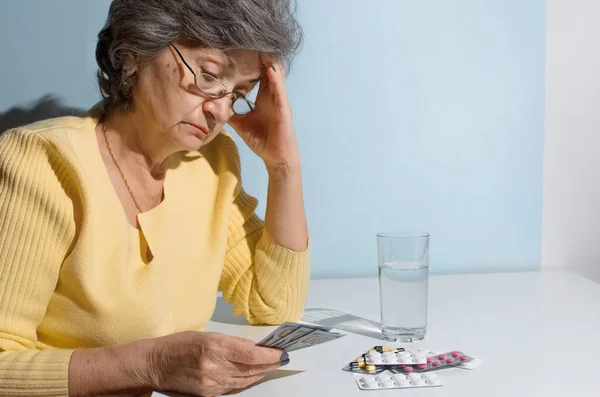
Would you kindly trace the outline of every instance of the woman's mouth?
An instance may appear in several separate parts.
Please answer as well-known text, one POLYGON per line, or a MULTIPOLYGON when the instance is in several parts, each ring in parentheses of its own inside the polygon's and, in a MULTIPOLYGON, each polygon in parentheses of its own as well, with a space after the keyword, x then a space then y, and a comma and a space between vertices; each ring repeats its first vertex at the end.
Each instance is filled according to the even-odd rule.
POLYGON ((187 124, 191 126, 199 132, 201 133, 202 137, 206 137, 209 135, 209 131, 206 127, 192 123, 189 123, 189 122, 185 124, 187 124))

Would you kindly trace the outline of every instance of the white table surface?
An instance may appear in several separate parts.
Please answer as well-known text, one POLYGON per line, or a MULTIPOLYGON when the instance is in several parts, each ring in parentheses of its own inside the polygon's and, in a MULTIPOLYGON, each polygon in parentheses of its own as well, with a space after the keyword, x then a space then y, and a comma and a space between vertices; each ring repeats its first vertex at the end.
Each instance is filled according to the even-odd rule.
MULTIPOLYGON (((311 281, 305 319, 328 324, 348 335, 334 342, 290 353, 291 363, 270 375, 265 381, 238 394, 243 397, 262 396, 387 396, 399 394, 409 397, 448 396, 466 397, 475 396, 600 396, 600 285, 564 270, 542 272, 470 275, 432 276, 430 280, 428 334, 425 341, 412 344, 397 344, 410 350, 425 347, 444 351, 459 350, 482 359, 484 364, 475 371, 452 369, 437 371, 445 384, 438 388, 368 391, 359 390, 353 378, 354 374, 342 371, 342 367, 368 348, 384 342, 366 335, 378 336, 377 330, 370 320, 379 321, 378 279, 336 279, 311 281), (369 320, 355 319, 355 315, 369 320)), ((220 300, 212 320, 205 330, 246 337, 258 341, 275 327, 251 327, 241 318, 233 316, 229 305, 220 300)))

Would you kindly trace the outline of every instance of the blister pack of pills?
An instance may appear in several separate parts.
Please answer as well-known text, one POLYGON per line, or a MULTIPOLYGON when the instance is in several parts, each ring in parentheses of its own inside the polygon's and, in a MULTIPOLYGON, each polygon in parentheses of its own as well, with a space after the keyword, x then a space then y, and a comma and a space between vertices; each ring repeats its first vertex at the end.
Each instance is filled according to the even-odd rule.
POLYGON ((391 348, 387 346, 376 346, 371 349, 341 369, 345 371, 362 374, 376 374, 380 373, 385 370, 385 367, 380 366, 376 366, 372 364, 367 364, 367 359, 368 355, 374 353, 378 354, 403 352, 405 350, 402 348, 391 348))
POLYGON ((410 365, 427 364, 427 355, 420 352, 413 353, 413 352, 403 350, 395 352, 389 351, 381 353, 377 352, 369 352, 366 357, 366 363, 374 365, 410 365))
POLYGON ((342 368, 342 370, 359 374, 363 374, 368 375, 378 374, 386 370, 386 367, 380 366, 368 365, 354 361, 342 368))
POLYGON ((438 375, 434 373, 416 374, 418 373, 404 374, 394 374, 388 371, 385 371, 377 375, 369 375, 357 376, 355 380, 359 388, 362 390, 395 389, 417 388, 428 387, 437 387, 442 386, 442 382, 438 375))
POLYGON ((367 390, 441 386, 441 381, 439 377, 434 371, 447 368, 474 369, 482 364, 481 359, 469 356, 458 350, 445 353, 428 349, 419 349, 414 352, 406 351, 402 348, 392 348, 385 346, 376 346, 351 362, 342 369, 349 372, 355 373, 355 380, 360 389, 367 390))
POLYGON ((423 349, 418 351, 418 354, 427 354, 426 363, 414 365, 406 365, 400 364, 393 366, 388 366, 386 367, 396 373, 409 373, 413 372, 418 373, 427 372, 452 367, 456 367, 464 369, 475 369, 483 362, 479 359, 466 355, 460 351, 454 351, 446 353, 439 353, 429 350, 423 349))

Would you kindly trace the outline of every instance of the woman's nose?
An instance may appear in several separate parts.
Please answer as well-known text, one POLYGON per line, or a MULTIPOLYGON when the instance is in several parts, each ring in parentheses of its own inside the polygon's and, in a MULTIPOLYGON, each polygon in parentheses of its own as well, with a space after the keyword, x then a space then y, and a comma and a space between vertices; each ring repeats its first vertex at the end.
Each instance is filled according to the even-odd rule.
POLYGON ((208 99, 204 102, 203 107, 204 111, 209 112, 218 124, 225 124, 229 119, 233 113, 231 106, 231 95, 228 95, 221 98, 215 99, 208 99))

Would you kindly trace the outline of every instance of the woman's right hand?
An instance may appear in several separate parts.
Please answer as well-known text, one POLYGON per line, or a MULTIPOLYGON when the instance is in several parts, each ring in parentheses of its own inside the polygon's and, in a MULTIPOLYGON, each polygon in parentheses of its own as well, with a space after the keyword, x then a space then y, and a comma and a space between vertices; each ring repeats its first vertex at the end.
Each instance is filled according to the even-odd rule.
POLYGON ((289 360, 287 354, 277 349, 256 346, 252 340, 215 333, 187 331, 158 338, 154 340, 150 361, 150 370, 151 382, 156 391, 174 392, 188 395, 209 397, 216 396, 247 387, 264 377, 267 372, 287 364, 289 360))

